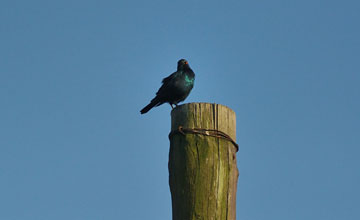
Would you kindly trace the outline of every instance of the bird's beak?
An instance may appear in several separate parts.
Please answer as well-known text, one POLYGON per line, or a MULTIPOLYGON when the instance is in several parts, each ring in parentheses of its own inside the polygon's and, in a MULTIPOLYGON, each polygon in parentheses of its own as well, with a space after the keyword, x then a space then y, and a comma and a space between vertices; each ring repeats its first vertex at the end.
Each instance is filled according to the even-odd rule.
POLYGON ((185 64, 188 65, 188 63, 189 62, 185 61, 185 64))

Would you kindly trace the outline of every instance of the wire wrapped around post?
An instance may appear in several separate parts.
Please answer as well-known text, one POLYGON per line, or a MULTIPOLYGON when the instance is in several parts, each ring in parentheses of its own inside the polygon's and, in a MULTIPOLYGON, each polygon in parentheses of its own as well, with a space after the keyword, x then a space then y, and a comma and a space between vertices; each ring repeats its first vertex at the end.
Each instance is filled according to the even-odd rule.
POLYGON ((176 134, 179 134, 186 135, 186 133, 194 134, 198 134, 202 135, 209 136, 226 139, 232 143, 236 149, 236 152, 238 152, 239 148, 238 144, 228 135, 225 133, 224 132, 213 129, 209 129, 193 128, 184 128, 181 126, 179 126, 177 130, 174 130, 169 133, 169 138, 170 140, 172 136, 176 134))

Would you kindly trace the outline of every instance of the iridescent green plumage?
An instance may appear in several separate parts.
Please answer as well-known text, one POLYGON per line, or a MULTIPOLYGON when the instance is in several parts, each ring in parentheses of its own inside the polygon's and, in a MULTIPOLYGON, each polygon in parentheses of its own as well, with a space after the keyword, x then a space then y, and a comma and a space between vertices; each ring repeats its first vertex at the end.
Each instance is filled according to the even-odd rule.
POLYGON ((180 102, 184 101, 189 94, 192 89, 194 85, 195 75, 188 63, 184 58, 178 61, 177 71, 162 80, 162 85, 156 94, 155 98, 151 100, 150 104, 149 104, 140 111, 142 115, 147 112, 152 108, 160 105, 166 102, 170 104, 172 108, 180 102))

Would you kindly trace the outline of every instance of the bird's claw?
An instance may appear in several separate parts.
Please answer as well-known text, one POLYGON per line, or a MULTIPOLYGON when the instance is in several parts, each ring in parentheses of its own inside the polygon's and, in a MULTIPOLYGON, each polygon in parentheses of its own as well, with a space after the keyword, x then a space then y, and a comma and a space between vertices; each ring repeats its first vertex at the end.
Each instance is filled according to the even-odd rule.
POLYGON ((178 105, 174 103, 173 105, 171 102, 170 106, 171 104, 172 109, 176 108, 178 105), (174 106, 175 106, 175 107, 174 108, 174 106))

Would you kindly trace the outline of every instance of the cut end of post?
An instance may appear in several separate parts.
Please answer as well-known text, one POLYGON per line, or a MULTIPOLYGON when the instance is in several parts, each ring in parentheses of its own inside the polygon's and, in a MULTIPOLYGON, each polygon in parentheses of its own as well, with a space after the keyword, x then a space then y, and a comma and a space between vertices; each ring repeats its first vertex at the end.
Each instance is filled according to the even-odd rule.
POLYGON ((171 127, 172 127, 172 131, 178 129, 179 125, 185 128, 191 128, 214 129, 219 130, 225 133, 230 136, 234 140, 236 140, 236 115, 234 111, 230 108, 224 105, 213 103, 187 103, 178 106, 171 111, 172 122, 171 127))

